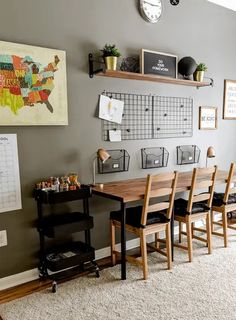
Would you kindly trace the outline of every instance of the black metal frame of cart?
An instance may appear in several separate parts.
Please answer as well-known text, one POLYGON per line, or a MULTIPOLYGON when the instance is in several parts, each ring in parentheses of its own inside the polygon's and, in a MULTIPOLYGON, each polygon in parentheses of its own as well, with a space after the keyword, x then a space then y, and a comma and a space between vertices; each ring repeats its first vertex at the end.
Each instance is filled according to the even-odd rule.
POLYGON ((56 292, 57 286, 57 280, 66 278, 87 270, 96 273, 96 277, 99 277, 99 269, 95 261, 95 251, 93 247, 91 247, 90 234, 90 229, 93 228, 93 218, 89 214, 89 197, 91 197, 91 190, 89 186, 84 186, 81 188, 76 190, 56 192, 55 191, 35 190, 35 200, 37 201, 38 221, 37 229, 38 229, 40 241, 39 270, 39 278, 49 278, 53 280, 52 287, 52 292, 56 292), (43 211, 43 205, 53 205, 76 200, 83 200, 83 212, 71 212, 56 214, 51 212, 48 216, 44 216, 43 211), (83 231, 85 235, 85 242, 81 242, 81 241, 66 243, 60 246, 47 246, 45 237, 50 238, 56 238, 65 234, 70 234, 83 231), (55 272, 51 274, 47 271, 55 272))

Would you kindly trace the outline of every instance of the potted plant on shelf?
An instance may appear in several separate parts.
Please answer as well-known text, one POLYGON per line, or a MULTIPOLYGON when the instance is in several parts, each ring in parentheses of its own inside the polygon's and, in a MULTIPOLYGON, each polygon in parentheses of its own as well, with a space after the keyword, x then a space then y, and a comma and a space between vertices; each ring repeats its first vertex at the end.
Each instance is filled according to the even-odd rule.
POLYGON ((194 73, 194 80, 199 82, 203 82, 204 74, 205 71, 207 71, 207 67, 205 63, 199 63, 197 66, 196 71, 194 73))
POLYGON ((102 51, 103 55, 103 57, 105 64, 107 70, 116 70, 117 64, 117 58, 121 56, 121 54, 118 48, 114 45, 105 44, 105 45, 101 51, 102 51))

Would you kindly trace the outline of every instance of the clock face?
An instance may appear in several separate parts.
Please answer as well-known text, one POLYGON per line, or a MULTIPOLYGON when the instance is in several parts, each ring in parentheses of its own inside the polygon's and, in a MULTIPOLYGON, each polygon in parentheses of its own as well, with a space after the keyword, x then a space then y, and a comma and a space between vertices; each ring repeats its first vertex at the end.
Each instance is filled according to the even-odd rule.
POLYGON ((161 17, 162 9, 162 4, 161 0, 140 0, 140 7, 141 13, 142 15, 145 20, 152 23, 156 23, 159 19, 161 17))

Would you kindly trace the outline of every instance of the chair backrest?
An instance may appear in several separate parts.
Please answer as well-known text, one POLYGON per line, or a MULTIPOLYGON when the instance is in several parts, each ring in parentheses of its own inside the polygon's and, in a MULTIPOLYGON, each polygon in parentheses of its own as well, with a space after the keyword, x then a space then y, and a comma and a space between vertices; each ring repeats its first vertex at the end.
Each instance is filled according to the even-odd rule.
POLYGON ((169 219, 171 218, 174 200, 176 187, 178 176, 178 172, 174 171, 176 172, 170 173, 163 173, 155 175, 149 175, 147 176, 145 193, 142 213, 141 224, 146 225, 148 213, 162 211, 167 209, 167 218, 169 219), (153 198, 159 198, 168 196, 168 201, 161 201, 155 204, 150 204, 150 200, 153 198))
POLYGON ((228 201, 229 195, 232 194, 236 193, 236 187, 235 189, 233 182, 234 184, 236 182, 235 167, 235 163, 231 163, 229 172, 227 180, 225 192, 223 200, 224 203, 227 203, 228 201), (232 185, 233 184, 233 187, 232 185))
POLYGON ((193 171, 191 185, 189 195, 187 208, 187 212, 191 213, 193 204, 197 202, 207 201, 207 205, 210 209, 211 206, 214 192, 214 188, 217 170, 217 166, 213 166, 215 167, 207 168, 194 168, 193 171), (197 190, 201 190, 201 194, 196 194, 197 190), (202 193, 203 189, 207 189, 207 192, 202 193))

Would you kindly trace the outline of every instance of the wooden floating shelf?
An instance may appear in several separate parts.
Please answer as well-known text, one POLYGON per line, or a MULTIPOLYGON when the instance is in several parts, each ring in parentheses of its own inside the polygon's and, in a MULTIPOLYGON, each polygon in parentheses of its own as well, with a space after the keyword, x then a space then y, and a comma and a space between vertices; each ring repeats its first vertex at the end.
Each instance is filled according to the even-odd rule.
POLYGON ((201 82, 190 80, 172 78, 159 76, 157 75, 153 75, 137 73, 121 71, 115 71, 107 70, 103 72, 99 72, 95 75, 103 77, 117 78, 135 80, 148 81, 155 82, 172 84, 190 86, 199 88, 200 87, 213 86, 213 79, 209 82, 201 82))

